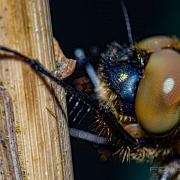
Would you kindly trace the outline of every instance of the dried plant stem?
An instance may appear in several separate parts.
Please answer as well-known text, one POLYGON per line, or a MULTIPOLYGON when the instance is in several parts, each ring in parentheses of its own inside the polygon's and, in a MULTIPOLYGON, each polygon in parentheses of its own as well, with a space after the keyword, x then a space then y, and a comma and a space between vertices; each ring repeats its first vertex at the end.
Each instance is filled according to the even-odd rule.
MULTIPOLYGON (((50 87, 50 83, 41 78, 26 64, 14 59, 5 57, 1 55, 0 60, 0 78, 11 97, 13 106, 12 107, 16 132, 17 146, 18 156, 20 164, 20 168, 23 179, 50 180, 56 179, 65 180, 72 180, 73 176, 70 151, 70 145, 67 122, 66 115, 66 108, 64 94, 62 88, 58 87, 60 92, 59 97, 59 101, 61 101, 61 107, 58 106, 50 87), (47 106, 55 115, 59 107, 58 113, 62 115, 57 115, 59 119, 55 119, 47 110, 47 106)), ((53 70, 55 66, 53 47, 53 41, 48 0, 0 0, 0 44, 19 51, 24 54, 31 57, 36 58, 49 69, 53 70)))

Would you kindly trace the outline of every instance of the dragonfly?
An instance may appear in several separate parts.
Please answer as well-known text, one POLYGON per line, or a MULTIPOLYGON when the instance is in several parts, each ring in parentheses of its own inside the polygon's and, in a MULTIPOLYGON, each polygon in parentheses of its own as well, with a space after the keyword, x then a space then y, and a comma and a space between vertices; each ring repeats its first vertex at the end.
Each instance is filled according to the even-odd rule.
POLYGON ((180 66, 180 40, 174 37, 158 36, 151 37, 141 40, 140 42, 134 43, 127 11, 123 1, 121 4, 126 24, 127 33, 129 42, 125 46, 113 41, 101 56, 97 72, 82 49, 76 49, 75 53, 76 61, 66 58, 60 66, 55 71, 51 72, 37 60, 29 57, 15 50, 0 45, 0 51, 9 53, 19 58, 31 66, 33 70, 49 78, 56 83, 64 88, 67 102, 70 136, 103 146, 105 150, 100 153, 104 156, 118 155, 122 161, 128 161, 132 159, 139 161, 158 161, 162 167, 157 172, 160 179, 178 178, 180 176, 178 170, 180 167, 179 151, 180 152, 179 138, 180 134, 179 118, 180 110, 179 104, 180 98, 179 97, 180 88, 179 84, 180 78, 179 74, 180 66), (75 71, 77 71, 83 67, 89 77, 93 91, 89 94, 70 85, 67 79, 73 76, 75 71), (63 67, 68 67, 66 68, 62 70, 63 67))

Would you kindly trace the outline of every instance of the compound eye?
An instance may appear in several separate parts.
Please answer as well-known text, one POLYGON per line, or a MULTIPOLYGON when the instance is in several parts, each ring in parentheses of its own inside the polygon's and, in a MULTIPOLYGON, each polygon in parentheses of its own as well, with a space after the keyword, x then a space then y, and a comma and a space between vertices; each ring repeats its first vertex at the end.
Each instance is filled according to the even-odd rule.
POLYGON ((135 102, 135 112, 139 123, 144 129, 146 131, 152 134, 159 135, 165 134, 172 130, 179 124, 180 118, 180 54, 173 50, 169 49, 164 49, 152 54, 145 69, 143 77, 140 81, 137 92, 135 102))
POLYGON ((171 47, 172 43, 173 43, 173 39, 165 36, 156 36, 148 38, 147 38, 143 40, 136 44, 136 48, 139 49, 144 50, 148 52, 155 52, 161 50, 163 48, 171 47))

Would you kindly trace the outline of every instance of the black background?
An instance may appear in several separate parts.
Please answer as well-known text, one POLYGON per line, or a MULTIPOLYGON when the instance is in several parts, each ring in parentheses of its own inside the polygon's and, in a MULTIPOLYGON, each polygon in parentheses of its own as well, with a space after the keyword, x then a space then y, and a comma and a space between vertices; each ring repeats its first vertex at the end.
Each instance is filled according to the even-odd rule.
MULTIPOLYGON (((88 53, 90 48, 95 45, 99 47, 102 52, 105 46, 105 45, 115 40, 122 44, 128 41, 126 28, 124 18, 120 4, 120 0, 50 0, 52 20, 54 35, 59 42, 66 56, 70 58, 74 58, 74 49, 80 47, 84 49, 88 53)), ((146 37, 154 35, 168 35, 172 36, 175 35, 180 37, 180 15, 179 11, 180 7, 180 1, 176 0, 124 0, 127 8, 131 24, 133 37, 136 42, 146 37)), ((122 164, 118 158, 113 158, 106 162, 100 161, 95 149, 90 145, 72 139, 72 149, 75 180, 101 180, 142 179, 144 180, 149 179, 150 169, 149 165, 140 163, 131 162, 122 164)))

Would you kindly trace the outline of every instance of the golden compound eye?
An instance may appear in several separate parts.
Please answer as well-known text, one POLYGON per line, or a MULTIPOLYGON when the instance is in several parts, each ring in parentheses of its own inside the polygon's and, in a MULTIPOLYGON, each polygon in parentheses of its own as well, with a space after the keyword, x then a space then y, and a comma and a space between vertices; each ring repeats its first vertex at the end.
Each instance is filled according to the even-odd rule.
POLYGON ((153 37, 147 38, 143 40, 136 44, 136 48, 138 49, 145 50, 148 52, 155 52, 161 50, 163 48, 168 47, 172 47, 170 46, 174 43, 174 39, 164 36, 155 36, 153 37))
POLYGON ((177 126, 180 120, 180 54, 174 50, 168 49, 163 49, 163 50, 156 52, 151 55, 145 70, 143 77, 140 82, 137 92, 135 102, 135 111, 138 121, 145 130, 150 133, 157 135, 159 135, 167 133, 173 129, 177 126))

